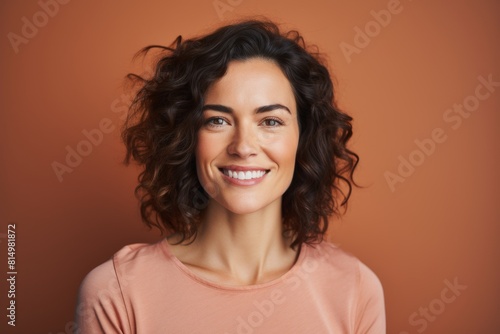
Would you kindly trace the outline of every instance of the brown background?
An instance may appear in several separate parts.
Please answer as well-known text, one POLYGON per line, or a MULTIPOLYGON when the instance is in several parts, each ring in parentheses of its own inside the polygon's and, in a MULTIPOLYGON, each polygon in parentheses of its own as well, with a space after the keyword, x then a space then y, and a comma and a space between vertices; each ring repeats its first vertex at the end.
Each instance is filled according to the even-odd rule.
POLYGON ((127 243, 158 241, 159 235, 142 226, 133 192, 137 169, 120 165, 124 150, 119 140, 120 113, 123 76, 134 67, 130 59, 139 48, 149 44, 169 44, 178 34, 188 37, 208 31, 227 21, 260 13, 303 32, 307 42, 316 44, 327 54, 337 83, 337 95, 341 106, 355 117, 353 148, 362 158, 357 179, 367 187, 356 190, 347 214, 335 224, 331 239, 360 258, 378 274, 385 288, 388 333, 418 333, 427 321, 426 333, 500 333, 499 205, 499 155, 500 87, 479 103, 479 107, 455 129, 442 118, 451 106, 472 100, 480 76, 500 82, 500 4, 496 1, 459 1, 401 0, 398 14, 392 14, 390 23, 378 30, 371 12, 388 9, 388 0, 356 2, 341 0, 219 0, 231 9, 218 15, 212 0, 168 1, 73 1, 60 5, 57 13, 44 22, 38 1, 0 2, 1 111, 0 230, 2 272, 6 273, 6 224, 17 223, 17 327, 6 329, 6 288, 2 278, 0 329, 1 333, 70 333, 78 286, 85 274, 127 243), (67 145, 74 149, 85 137, 82 131, 96 129, 104 118, 114 127, 71 172, 63 174, 61 183, 51 167, 54 161, 65 163, 67 145), (408 160, 410 155, 421 164, 391 190, 385 176, 386 172, 398 173, 399 155, 408 160), (414 141, 428 139, 435 128, 441 128, 446 137, 423 162, 414 141), (364 31, 366 24, 371 29, 369 44, 347 58, 340 49, 341 43, 355 45, 356 26, 364 31), (18 46, 17 54, 7 34, 23 35, 24 16, 31 23, 36 17, 40 26, 36 34, 18 46), (445 304, 440 301, 446 280, 467 286, 453 302, 445 304), (432 306, 437 313, 431 322, 417 313, 421 308, 432 306), (415 311, 420 322, 418 326, 408 320, 415 311))

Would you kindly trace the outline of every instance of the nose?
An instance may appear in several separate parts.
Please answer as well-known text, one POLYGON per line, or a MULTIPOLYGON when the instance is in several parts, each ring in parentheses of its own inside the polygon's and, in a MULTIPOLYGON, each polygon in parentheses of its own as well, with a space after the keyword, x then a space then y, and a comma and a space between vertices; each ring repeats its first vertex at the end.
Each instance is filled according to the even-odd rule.
POLYGON ((241 158, 247 158, 254 155, 258 152, 258 140, 256 132, 251 126, 239 126, 235 128, 235 129, 229 145, 228 146, 227 150, 230 155, 235 155, 241 158))

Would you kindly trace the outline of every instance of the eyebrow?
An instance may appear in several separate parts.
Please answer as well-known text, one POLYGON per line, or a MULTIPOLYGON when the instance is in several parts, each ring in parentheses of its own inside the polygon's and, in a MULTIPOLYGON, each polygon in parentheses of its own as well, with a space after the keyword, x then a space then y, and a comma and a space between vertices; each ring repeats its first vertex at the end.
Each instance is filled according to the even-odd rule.
MULTIPOLYGON (((283 109, 287 111, 287 112, 291 114, 291 112, 288 107, 285 106, 281 104, 272 104, 270 105, 266 105, 258 107, 255 111, 258 113, 267 112, 279 109, 283 109)), ((222 105, 218 104, 207 104, 202 107, 202 111, 209 110, 213 110, 225 113, 233 113, 233 109, 227 106, 222 105)))

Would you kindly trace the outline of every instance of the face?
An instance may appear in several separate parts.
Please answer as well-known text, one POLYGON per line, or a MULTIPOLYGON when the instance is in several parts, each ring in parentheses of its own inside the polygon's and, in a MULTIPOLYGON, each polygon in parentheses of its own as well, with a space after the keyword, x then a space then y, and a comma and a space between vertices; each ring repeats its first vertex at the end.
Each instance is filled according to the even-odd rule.
POLYGON ((245 214, 271 208, 281 211, 281 197, 292 181, 299 135, 296 105, 291 85, 279 67, 271 61, 258 58, 242 61, 232 61, 228 66, 227 73, 207 90, 203 110, 204 123, 198 134, 198 141, 196 151, 196 160, 198 177, 204 188, 211 197, 209 205, 219 205, 236 214, 245 214))

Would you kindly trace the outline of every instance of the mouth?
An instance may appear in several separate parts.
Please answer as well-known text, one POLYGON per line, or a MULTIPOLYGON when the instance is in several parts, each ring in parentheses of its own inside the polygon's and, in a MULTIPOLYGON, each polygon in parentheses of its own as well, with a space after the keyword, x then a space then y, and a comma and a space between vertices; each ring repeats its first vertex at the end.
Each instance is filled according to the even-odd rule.
POLYGON ((242 170, 238 170, 223 168, 219 168, 220 171, 225 175, 231 178, 239 180, 246 180, 259 179, 261 178, 271 170, 261 169, 242 170))

